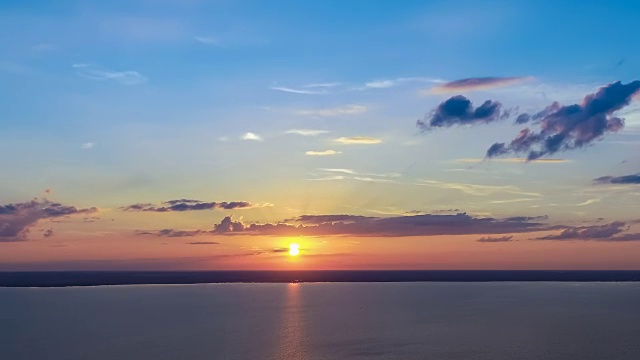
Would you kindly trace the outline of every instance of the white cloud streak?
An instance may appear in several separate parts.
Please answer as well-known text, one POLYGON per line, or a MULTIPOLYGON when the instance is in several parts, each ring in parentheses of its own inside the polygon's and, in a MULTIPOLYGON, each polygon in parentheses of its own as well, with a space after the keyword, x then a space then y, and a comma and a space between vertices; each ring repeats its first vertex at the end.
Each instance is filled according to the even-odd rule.
POLYGON ((363 113, 367 111, 367 107, 362 105, 351 104, 332 108, 299 110, 295 113, 299 115, 312 116, 333 117, 343 115, 354 115, 363 113))
POLYGON ((292 129, 287 131, 286 130, 285 134, 292 134, 304 136, 317 136, 323 134, 329 133, 329 131, 327 130, 306 129, 292 129))
POLYGON ((125 85, 134 85, 144 83, 148 79, 136 71, 116 71, 90 64, 73 64, 72 67, 76 69, 78 75, 92 80, 96 80, 100 81, 109 80, 115 81, 125 85))

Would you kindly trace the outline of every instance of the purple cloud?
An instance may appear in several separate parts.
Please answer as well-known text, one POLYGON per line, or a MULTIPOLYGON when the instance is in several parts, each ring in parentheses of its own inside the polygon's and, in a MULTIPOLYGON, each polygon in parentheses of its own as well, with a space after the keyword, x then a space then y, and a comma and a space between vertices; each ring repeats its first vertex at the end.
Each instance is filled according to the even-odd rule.
POLYGON ((594 241, 614 242, 619 241, 640 241, 640 233, 633 233, 621 234, 621 233, 629 230, 629 226, 625 222, 615 221, 609 224, 588 226, 570 227, 566 227, 560 234, 544 236, 534 240, 571 240, 594 241))
POLYGON ((492 237, 488 236, 487 237, 483 237, 475 241, 482 243, 492 243, 509 242, 513 241, 513 236, 509 235, 511 236, 496 237, 492 237))
POLYGON ((532 160, 561 151, 576 149, 588 145, 604 136, 608 132, 616 132, 624 127, 624 119, 612 115, 613 113, 627 106, 640 88, 640 79, 623 85, 620 81, 602 87, 595 93, 586 96, 581 103, 567 106, 559 106, 556 102, 537 114, 536 119, 519 116, 520 122, 525 123, 531 120, 540 125, 540 131, 536 132, 527 128, 521 130, 517 137, 509 143, 495 143, 487 150, 486 157, 488 158, 511 153, 527 153, 527 159, 532 160))
POLYGON ((461 95, 457 95, 450 98, 442 103, 423 120, 418 120, 416 124, 423 132, 434 128, 449 127, 456 125, 470 125, 482 123, 488 123, 509 116, 509 112, 501 112, 501 103, 487 99, 483 104, 475 108, 470 100, 461 95))
POLYGON ((640 184, 640 173, 638 174, 619 176, 605 176, 594 179, 594 182, 601 184, 640 184))
POLYGON ((470 91, 483 90, 507 86, 534 79, 531 77, 477 77, 475 78, 467 78, 449 82, 435 87, 430 90, 434 93, 444 93, 470 91))
POLYGON ((473 217, 465 213, 459 213, 454 215, 431 214, 411 215, 392 217, 367 217, 355 215, 306 215, 293 219, 298 224, 292 224, 287 222, 262 224, 258 223, 244 223, 240 221, 233 220, 232 216, 225 217, 219 224, 215 224, 212 233, 220 235, 286 236, 326 236, 330 235, 362 237, 394 237, 417 236, 480 234, 493 234, 516 233, 545 230, 552 228, 538 221, 547 217, 515 217, 502 219, 473 217))
MULTIPOLYGON (((46 199, 40 200, 37 198, 28 202, 3 205, 0 205, 0 242, 20 241, 27 240, 30 229, 37 224, 40 220, 64 217, 80 214, 93 214, 99 212, 98 208, 94 207, 86 208, 80 208, 51 201, 46 199)), ((53 235, 53 230, 49 229, 44 232, 44 237, 49 237, 53 235)))
POLYGON ((198 200, 184 199, 166 201, 159 205, 148 203, 139 203, 119 208, 124 211, 164 212, 171 212, 194 211, 218 209, 228 210, 250 208, 255 206, 247 201, 219 202, 205 202, 198 200))

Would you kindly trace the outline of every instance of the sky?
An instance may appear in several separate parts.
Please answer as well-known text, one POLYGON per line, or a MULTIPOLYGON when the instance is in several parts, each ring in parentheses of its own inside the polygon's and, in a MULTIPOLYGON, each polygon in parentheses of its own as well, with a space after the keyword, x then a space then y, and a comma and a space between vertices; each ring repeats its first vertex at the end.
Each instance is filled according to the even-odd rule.
POLYGON ((627 1, 279 1, 207 0, 69 1, 0 2, 0 270, 419 269, 639 269, 640 246, 640 48, 636 47, 640 4, 627 1), (299 245, 299 256, 288 254, 291 243, 299 245))

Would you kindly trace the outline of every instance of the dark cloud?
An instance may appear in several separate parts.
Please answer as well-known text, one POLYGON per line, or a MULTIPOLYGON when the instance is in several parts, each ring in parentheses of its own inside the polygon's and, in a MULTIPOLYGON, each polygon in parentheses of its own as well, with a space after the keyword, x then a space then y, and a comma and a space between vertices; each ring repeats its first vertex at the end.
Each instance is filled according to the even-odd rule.
POLYGON ((198 200, 184 199, 166 201, 159 205, 148 203, 139 203, 119 208, 124 211, 164 212, 169 212, 194 211, 218 209, 222 209, 227 210, 248 208, 255 207, 250 203, 245 201, 223 202, 205 202, 198 200))
POLYGON ((500 234, 547 230, 552 228, 539 221, 547 217, 515 217, 503 219, 474 217, 464 213, 459 213, 454 215, 434 214, 412 215, 392 217, 370 217, 347 215, 305 215, 295 219, 306 219, 304 223, 294 220, 294 224, 284 222, 272 224, 245 223, 233 220, 232 216, 225 217, 219 224, 215 224, 212 233, 222 235, 303 236, 320 236, 333 235, 363 237, 392 237, 444 235, 483 234, 500 234))
POLYGON ((527 153, 527 159, 532 160, 561 151, 569 150, 583 147, 603 137, 605 133, 618 131, 624 127, 624 119, 612 115, 614 112, 628 105, 640 88, 640 79, 623 85, 620 81, 601 87, 596 93, 588 95, 583 99, 582 103, 564 106, 554 103, 541 112, 528 118, 519 116, 516 122, 526 123, 531 120, 540 125, 540 131, 536 132, 526 128, 520 131, 517 137, 509 143, 495 143, 488 149, 486 154, 488 158, 510 153, 527 153))
POLYGON ((352 222, 364 220, 369 219, 373 219, 373 217, 369 217, 356 215, 338 214, 340 215, 302 215, 298 217, 290 219, 286 219, 285 222, 292 221, 301 223, 306 224, 320 224, 324 223, 345 222, 352 222))
POLYGON ((601 184, 640 184, 640 173, 638 174, 619 176, 605 176, 594 179, 594 182, 601 184))
POLYGON ((201 235, 207 233, 207 231, 201 230, 183 230, 165 229, 160 230, 148 231, 136 231, 136 235, 147 235, 161 237, 189 237, 201 235))
MULTIPOLYGON (((38 221, 45 219, 51 219, 70 216, 80 214, 93 214, 99 211, 96 207, 84 208, 79 208, 72 206, 50 201, 46 199, 41 200, 37 198, 28 202, 3 205, 0 205, 0 242, 15 241, 19 241, 26 240, 31 227, 37 224, 38 221)), ((48 238, 47 234, 53 235, 53 229, 50 233, 47 229, 44 236, 48 238)))
POLYGON ((625 222, 615 221, 609 224, 601 225, 567 227, 558 234, 537 238, 534 240, 572 240, 595 241, 613 242, 618 241, 640 241, 640 233, 634 233, 620 234, 629 230, 629 226, 625 222))
POLYGON ((533 114, 524 113, 519 115, 516 119, 515 124, 523 124, 527 123, 531 121, 535 123, 552 113, 557 111, 562 107, 558 102, 554 102, 543 110, 533 114))
POLYGON ((186 244, 193 245, 217 245, 221 244, 219 242, 207 241, 202 241, 198 242, 190 242, 186 244))
POLYGON ((466 78, 446 83, 432 88, 432 92, 437 93, 445 93, 467 91, 483 90, 511 85, 528 80, 533 79, 530 77, 477 77, 475 78, 466 78))
POLYGON ((498 102, 490 100, 486 100, 483 104, 475 108, 470 100, 461 95, 457 95, 450 98, 442 103, 423 120, 418 120, 416 124, 423 132, 435 128, 448 127, 456 125, 469 125, 481 123, 488 123, 503 118, 501 115, 501 109, 502 105, 498 102))
POLYGON ((509 242, 513 241, 513 236, 493 237, 492 237, 486 236, 488 237, 483 237, 475 241, 485 243, 494 243, 505 242, 509 242))
POLYGON ((46 238, 52 237, 54 234, 54 230, 50 228, 48 229, 46 229, 43 233, 43 237, 46 238))

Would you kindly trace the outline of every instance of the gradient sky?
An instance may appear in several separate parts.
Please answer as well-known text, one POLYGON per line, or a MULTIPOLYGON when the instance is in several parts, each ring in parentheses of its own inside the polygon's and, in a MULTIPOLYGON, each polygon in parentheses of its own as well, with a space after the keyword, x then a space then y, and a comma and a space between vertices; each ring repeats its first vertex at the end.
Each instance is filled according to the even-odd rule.
POLYGON ((213 269, 639 269, 640 246, 640 48, 636 45, 640 4, 627 1, 386 1, 78 1, 0 2, 0 270, 213 269), (285 250, 291 242, 300 244, 301 256, 291 258, 285 250))

